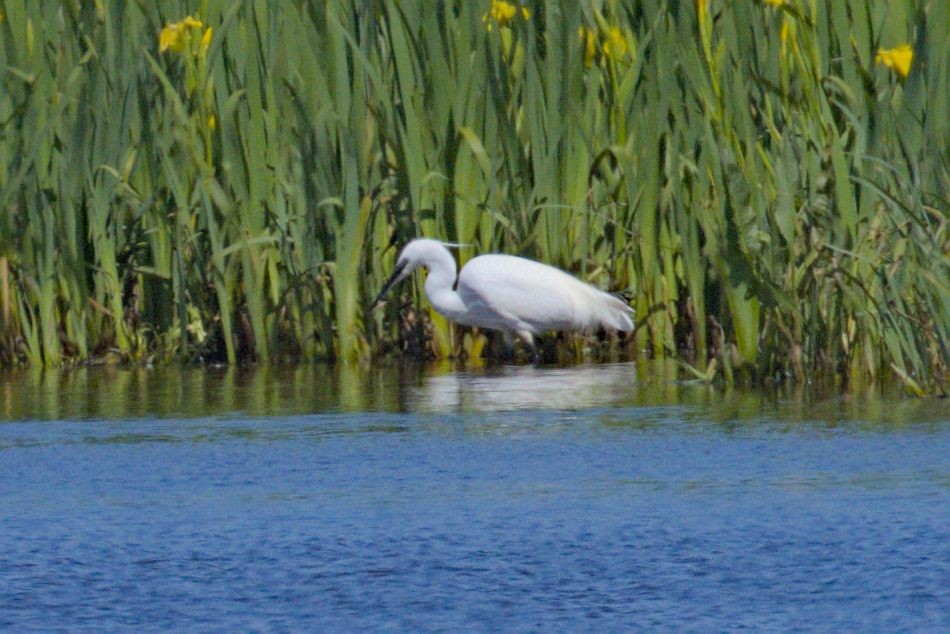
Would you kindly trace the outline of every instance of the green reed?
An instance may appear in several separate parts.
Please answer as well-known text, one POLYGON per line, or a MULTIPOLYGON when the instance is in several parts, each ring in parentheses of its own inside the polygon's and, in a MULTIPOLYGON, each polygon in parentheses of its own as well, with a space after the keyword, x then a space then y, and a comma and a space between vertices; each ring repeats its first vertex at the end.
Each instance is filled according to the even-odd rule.
POLYGON ((911 391, 946 390, 950 296, 947 224, 950 21, 946 4, 933 0, 882 2, 621 1, 497 3, 403 1, 86 3, 75 0, 3 0, 0 39, 4 89, 0 94, 0 360, 51 366, 74 360, 338 358, 357 361, 397 347, 440 356, 479 352, 484 339, 406 307, 427 308, 419 287, 410 285, 384 311, 368 312, 368 303, 388 273, 399 245, 419 234, 461 243, 460 264, 482 251, 499 250, 541 259, 630 297, 640 328, 622 347, 627 355, 680 358, 696 377, 833 376, 848 384, 895 373, 911 391), (903 44, 914 49, 908 74, 885 53, 903 44))

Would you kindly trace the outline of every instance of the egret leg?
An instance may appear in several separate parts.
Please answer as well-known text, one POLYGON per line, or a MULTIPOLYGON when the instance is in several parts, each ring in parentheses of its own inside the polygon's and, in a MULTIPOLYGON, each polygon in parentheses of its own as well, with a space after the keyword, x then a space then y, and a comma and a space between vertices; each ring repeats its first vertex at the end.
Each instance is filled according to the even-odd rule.
POLYGON ((541 360, 538 349, 535 344, 534 337, 530 331, 526 330, 517 330, 516 334, 527 346, 530 351, 531 360, 533 364, 538 364, 541 360))

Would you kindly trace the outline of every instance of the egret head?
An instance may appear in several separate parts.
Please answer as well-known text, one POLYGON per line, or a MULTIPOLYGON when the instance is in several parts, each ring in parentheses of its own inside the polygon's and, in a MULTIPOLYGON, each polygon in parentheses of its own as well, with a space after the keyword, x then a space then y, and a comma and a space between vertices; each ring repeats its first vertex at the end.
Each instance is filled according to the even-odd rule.
POLYGON ((421 266, 431 266, 432 261, 442 261, 446 255, 453 263, 454 269, 454 262, 445 247, 451 246, 433 239, 420 238, 411 241, 403 248, 398 257, 393 272, 372 304, 374 309, 383 303, 386 295, 390 289, 405 279, 417 268, 421 266))

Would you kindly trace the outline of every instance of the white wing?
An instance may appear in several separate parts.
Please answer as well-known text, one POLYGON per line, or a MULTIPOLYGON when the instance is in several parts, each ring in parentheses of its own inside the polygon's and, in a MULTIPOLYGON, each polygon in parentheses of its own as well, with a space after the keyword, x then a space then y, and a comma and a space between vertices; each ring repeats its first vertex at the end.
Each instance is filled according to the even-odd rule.
POLYGON ((601 326, 622 331, 632 330, 633 325, 629 315, 633 311, 622 300, 593 287, 558 269, 535 261, 508 255, 493 254, 476 257, 465 265, 459 277, 458 291, 468 310, 463 323, 516 332, 525 331, 535 334, 551 330, 589 331, 601 326))

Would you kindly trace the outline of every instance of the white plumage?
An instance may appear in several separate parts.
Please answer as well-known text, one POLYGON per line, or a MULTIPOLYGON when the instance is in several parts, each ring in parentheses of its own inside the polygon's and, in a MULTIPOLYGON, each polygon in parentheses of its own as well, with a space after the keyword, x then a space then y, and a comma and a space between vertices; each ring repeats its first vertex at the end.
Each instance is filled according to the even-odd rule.
POLYGON ((621 299, 594 287, 554 267, 528 259, 504 254, 488 254, 475 257, 464 266, 456 282, 456 263, 443 243, 429 239, 417 239, 408 243, 399 255, 394 271, 376 299, 377 306, 389 290, 420 266, 428 269, 425 291, 433 307, 444 316, 461 324, 515 333, 533 348, 534 336, 546 331, 592 331, 601 327, 624 332, 633 331, 632 309, 621 299))

